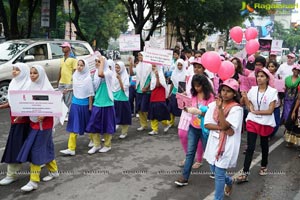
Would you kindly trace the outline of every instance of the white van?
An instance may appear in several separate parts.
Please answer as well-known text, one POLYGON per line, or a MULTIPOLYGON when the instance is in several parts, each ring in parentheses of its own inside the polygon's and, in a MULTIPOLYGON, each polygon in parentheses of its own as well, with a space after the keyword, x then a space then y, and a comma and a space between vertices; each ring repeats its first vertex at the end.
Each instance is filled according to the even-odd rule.
POLYGON ((7 97, 8 85, 12 78, 11 74, 12 70, 12 64, 19 62, 23 62, 29 65, 37 64, 43 66, 52 85, 56 87, 59 72, 60 68, 60 58, 64 57, 60 45, 64 42, 69 42, 72 47, 72 51, 77 58, 84 58, 94 53, 91 47, 88 42, 82 41, 71 41, 59 39, 21 39, 19 40, 11 40, 0 44, 0 104, 1 104, 7 101, 7 97))

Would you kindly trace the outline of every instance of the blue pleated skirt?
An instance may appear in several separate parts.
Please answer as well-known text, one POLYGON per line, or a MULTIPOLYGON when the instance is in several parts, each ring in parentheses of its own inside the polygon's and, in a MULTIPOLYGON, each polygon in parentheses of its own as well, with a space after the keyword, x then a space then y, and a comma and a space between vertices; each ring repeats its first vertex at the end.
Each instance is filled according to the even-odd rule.
POLYGON ((92 109, 91 116, 86 128, 86 132, 91 133, 98 133, 102 134, 107 133, 111 134, 115 133, 116 129, 116 125, 115 110, 113 106, 103 107, 99 107, 93 106, 92 109))
POLYGON ((166 102, 151 102, 150 104, 150 108, 148 114, 148 119, 151 120, 155 119, 159 121, 168 120, 170 120, 170 114, 167 107, 166 102))
POLYGON ((10 130, 7 141, 6 145, 2 158, 1 162, 4 163, 18 163, 17 158, 18 155, 25 141, 28 136, 30 130, 30 126, 29 123, 21 123, 19 124, 13 124, 11 125, 10 130))
POLYGON ((136 108, 137 112, 149 112, 150 100, 150 95, 152 94, 142 93, 136 93, 136 108))
POLYGON ((178 106, 176 96, 175 94, 171 94, 168 104, 168 108, 169 112, 173 114, 175 116, 180 117, 181 115, 182 110, 178 108, 178 106))
POLYGON ((85 131, 87 125, 90 119, 90 115, 89 106, 87 105, 79 105, 72 103, 70 109, 67 126, 66 130, 69 132, 72 132, 81 135, 83 135, 85 131))
POLYGON ((114 101, 114 105, 116 114, 116 124, 121 125, 131 125, 132 121, 131 113, 131 109, 129 101, 114 101))
POLYGON ((27 138, 23 145, 17 158, 17 161, 22 162, 30 162, 36 165, 40 165, 48 163, 54 160, 55 156, 54 149, 54 145, 52 135, 52 129, 41 130, 31 129, 27 138))

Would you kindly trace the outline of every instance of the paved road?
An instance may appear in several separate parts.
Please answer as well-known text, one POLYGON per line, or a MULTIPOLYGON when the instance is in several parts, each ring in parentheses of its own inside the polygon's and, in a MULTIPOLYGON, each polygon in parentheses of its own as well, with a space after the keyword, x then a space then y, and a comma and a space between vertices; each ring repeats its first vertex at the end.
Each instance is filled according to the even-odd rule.
MULTIPOLYGON (((179 177, 181 170, 176 164, 184 157, 178 137, 176 128, 171 128, 167 134, 161 133, 155 136, 148 136, 146 131, 142 132, 135 132, 138 123, 135 117, 128 136, 125 140, 118 139, 119 132, 114 136, 112 150, 105 154, 88 155, 88 136, 78 137, 78 147, 76 156, 70 157, 60 155, 59 150, 66 148, 68 135, 64 130, 65 126, 56 128, 54 138, 57 162, 61 173, 59 178, 47 183, 41 181, 38 190, 27 194, 20 191, 20 187, 27 183, 29 165, 24 163, 22 173, 18 181, 8 186, 0 186, 1 200, 22 199, 65 200, 70 199, 75 200, 79 199, 92 200, 96 199, 109 200, 160 200, 213 199, 214 181, 208 177, 209 169, 207 162, 198 170, 193 171, 188 186, 179 188, 174 185, 174 181, 179 177)), ((224 199, 243 200, 279 200, 283 199, 300 200, 300 160, 296 149, 287 149, 282 141, 283 131, 282 127, 270 145, 269 170, 273 173, 263 178, 258 175, 260 159, 260 149, 258 145, 254 156, 256 163, 251 170, 252 174, 249 178, 249 182, 241 185, 234 185, 232 197, 224 199)), ((0 156, 2 156, 9 128, 8 110, 0 110, 0 156)), ((246 141, 243 134, 242 144, 237 167, 229 172, 234 174, 242 168, 244 156, 242 152, 246 141)), ((4 177, 6 170, 6 164, 0 164, 0 178, 4 177)), ((41 176, 46 176, 47 170, 43 169, 41 176)))

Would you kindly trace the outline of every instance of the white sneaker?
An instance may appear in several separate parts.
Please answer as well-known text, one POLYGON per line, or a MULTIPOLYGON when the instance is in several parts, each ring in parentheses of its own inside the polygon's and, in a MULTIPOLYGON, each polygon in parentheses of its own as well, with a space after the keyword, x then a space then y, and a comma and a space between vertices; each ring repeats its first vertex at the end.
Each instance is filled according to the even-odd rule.
POLYGON ((98 151, 101 153, 105 153, 111 150, 111 147, 105 147, 105 146, 98 151))
POLYGON ((88 154, 93 154, 97 152, 97 151, 101 149, 101 146, 97 147, 95 147, 95 146, 91 148, 88 152, 88 154))
POLYGON ((75 156, 73 155, 75 155, 75 151, 73 151, 69 149, 64 149, 66 150, 61 150, 60 153, 67 155, 75 156))
POLYGON ((26 185, 21 188, 21 190, 25 192, 29 192, 38 188, 38 186, 37 182, 29 181, 26 185))
POLYGON ((141 131, 145 130, 145 127, 140 126, 142 127, 137 128, 137 131, 141 131))
POLYGON ((119 125, 116 125, 116 131, 119 127, 119 125))
POLYGON ((88 147, 93 147, 94 145, 93 141, 91 139, 88 145, 88 147))
POLYGON ((127 133, 123 133, 125 134, 122 134, 118 137, 121 139, 123 139, 127 137, 127 133))
POLYGON ((0 181, 0 185, 5 186, 3 185, 8 185, 12 183, 18 179, 16 178, 7 176, 0 181))
POLYGON ((155 131, 152 131, 147 134, 152 135, 157 135, 159 133, 155 131))
POLYGON ((55 178, 59 177, 59 173, 57 171, 55 172, 49 172, 48 176, 44 177, 42 180, 45 182, 49 181, 55 178))
POLYGON ((169 125, 165 127, 164 130, 165 133, 168 132, 168 131, 172 126, 173 125, 169 125))

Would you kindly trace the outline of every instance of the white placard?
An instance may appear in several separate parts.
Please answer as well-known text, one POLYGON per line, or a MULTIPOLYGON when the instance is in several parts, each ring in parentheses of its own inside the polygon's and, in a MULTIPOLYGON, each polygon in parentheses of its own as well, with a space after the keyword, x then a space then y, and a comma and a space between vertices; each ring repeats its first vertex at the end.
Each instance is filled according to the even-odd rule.
POLYGON ((281 52, 282 50, 282 48, 283 40, 272 40, 271 48, 271 52, 281 52))
POLYGON ((12 91, 14 90, 10 91, 9 90, 10 98, 10 102, 9 102, 11 110, 12 116, 53 116, 58 117, 62 116, 62 93, 59 91, 26 91, 18 90, 12 91))
POLYGON ((145 48, 144 51, 143 61, 147 63, 156 64, 156 65, 171 66, 172 61, 173 51, 169 50, 160 49, 150 48, 145 48))
POLYGON ((138 34, 134 35, 120 35, 119 40, 119 47, 120 51, 140 51, 140 44, 141 46, 140 35, 138 34))

